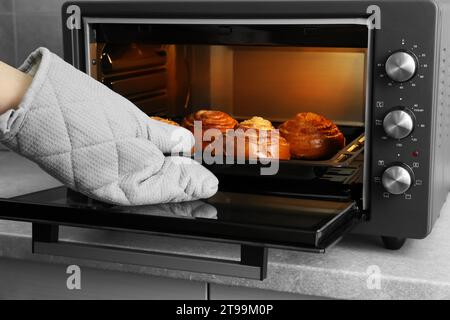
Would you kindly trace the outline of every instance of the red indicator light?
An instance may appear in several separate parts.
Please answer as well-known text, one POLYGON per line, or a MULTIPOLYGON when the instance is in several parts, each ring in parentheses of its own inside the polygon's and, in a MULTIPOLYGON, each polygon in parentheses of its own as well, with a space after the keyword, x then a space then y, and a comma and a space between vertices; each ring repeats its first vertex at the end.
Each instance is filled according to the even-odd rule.
POLYGON ((419 156, 419 152, 417 151, 413 151, 412 154, 413 157, 418 157, 419 156))

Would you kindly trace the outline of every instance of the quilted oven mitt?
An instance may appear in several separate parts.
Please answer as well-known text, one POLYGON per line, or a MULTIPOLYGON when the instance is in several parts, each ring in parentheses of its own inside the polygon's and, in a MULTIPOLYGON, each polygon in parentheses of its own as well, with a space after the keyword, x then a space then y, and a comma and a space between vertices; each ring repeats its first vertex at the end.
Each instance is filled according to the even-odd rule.
POLYGON ((129 101, 65 62, 45 48, 38 48, 19 69, 33 76, 33 81, 17 110, 9 114, 6 128, 0 131, 0 141, 11 149, 35 162, 44 170, 70 188, 97 200, 119 205, 143 205, 159 203, 178 202, 210 197, 216 193, 218 188, 218 180, 211 172, 190 158, 164 155, 178 153, 190 153, 194 142, 192 134, 188 130, 150 119, 129 101))

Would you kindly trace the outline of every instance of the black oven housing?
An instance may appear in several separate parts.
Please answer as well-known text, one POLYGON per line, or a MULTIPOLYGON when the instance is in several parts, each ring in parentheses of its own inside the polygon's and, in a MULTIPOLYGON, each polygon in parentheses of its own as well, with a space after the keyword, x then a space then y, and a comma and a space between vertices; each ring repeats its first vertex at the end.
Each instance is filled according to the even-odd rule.
MULTIPOLYGON (((450 149, 446 145, 450 132, 450 37, 447 32, 450 28, 450 2, 442 0, 326 1, 207 1, 177 2, 173 1, 147 2, 67 2, 62 8, 64 59, 84 72, 91 61, 86 61, 85 24, 81 23, 79 29, 69 29, 66 24, 73 12, 67 9, 74 4, 80 8, 81 18, 132 19, 240 19, 330 19, 369 18, 368 6, 378 6, 381 14, 381 28, 371 30, 368 75, 368 108, 366 112, 364 206, 355 203, 339 204, 331 209, 340 212, 335 218, 329 217, 319 223, 320 228, 304 229, 289 228, 289 218, 280 225, 257 226, 248 221, 234 220, 234 211, 244 212, 248 209, 243 200, 234 207, 220 196, 209 202, 220 211, 221 221, 202 219, 184 220, 158 216, 129 215, 126 210, 114 210, 110 207, 61 188, 0 201, 1 218, 33 222, 33 249, 35 253, 46 253, 112 261, 125 260, 130 263, 176 268, 261 279, 265 277, 267 262, 267 247, 273 247, 322 252, 348 232, 383 236, 387 239, 424 238, 430 233, 449 191, 450 179, 449 171, 450 149), (215 240, 242 245, 241 262, 207 261, 204 268, 200 267, 199 260, 173 256, 147 255, 143 252, 126 252, 121 249, 111 249, 105 254, 96 247, 85 248, 58 242, 58 225, 160 234, 170 236, 215 240), (411 137, 398 141, 386 138, 380 122, 389 110, 399 106, 407 107, 414 112, 417 124, 411 137), (387 165, 399 162, 407 163, 414 171, 415 183, 406 194, 388 197, 380 182, 380 178, 387 165), (393 83, 386 76, 384 64, 389 55, 398 50, 412 51, 418 58, 418 70, 416 76, 407 83, 393 83)), ((387 246, 399 248, 403 242, 388 242, 387 246)), ((276 200, 268 202, 268 208, 276 208, 276 200)), ((322 208, 330 209, 330 205, 321 203, 322 208)), ((288 211, 295 207, 294 199, 288 211)))

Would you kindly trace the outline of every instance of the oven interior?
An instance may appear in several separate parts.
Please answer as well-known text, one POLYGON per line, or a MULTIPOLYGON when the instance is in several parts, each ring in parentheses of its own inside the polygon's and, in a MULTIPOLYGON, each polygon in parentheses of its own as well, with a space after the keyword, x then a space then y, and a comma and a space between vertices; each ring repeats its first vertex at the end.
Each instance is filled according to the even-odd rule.
POLYGON ((87 72, 107 86, 130 100, 148 115, 168 118, 179 121, 189 114, 201 109, 222 110, 241 121, 258 115, 272 121, 275 127, 300 112, 316 112, 335 122, 346 137, 346 146, 330 159, 312 161, 296 160, 280 161, 277 175, 260 175, 262 164, 205 164, 219 177, 221 189, 225 191, 272 194, 301 198, 333 199, 362 201, 364 163, 366 90, 368 47, 368 30, 366 25, 351 24, 271 25, 180 24, 134 23, 91 23, 89 31, 87 72))

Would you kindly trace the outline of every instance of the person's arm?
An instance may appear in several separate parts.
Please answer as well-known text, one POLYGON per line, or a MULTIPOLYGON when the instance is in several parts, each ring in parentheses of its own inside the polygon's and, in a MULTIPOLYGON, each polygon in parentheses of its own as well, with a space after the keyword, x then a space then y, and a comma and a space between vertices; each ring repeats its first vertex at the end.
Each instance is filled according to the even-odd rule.
POLYGON ((0 61, 0 115, 11 109, 16 109, 20 103, 23 97, 30 85, 32 81, 32 77, 0 61))

